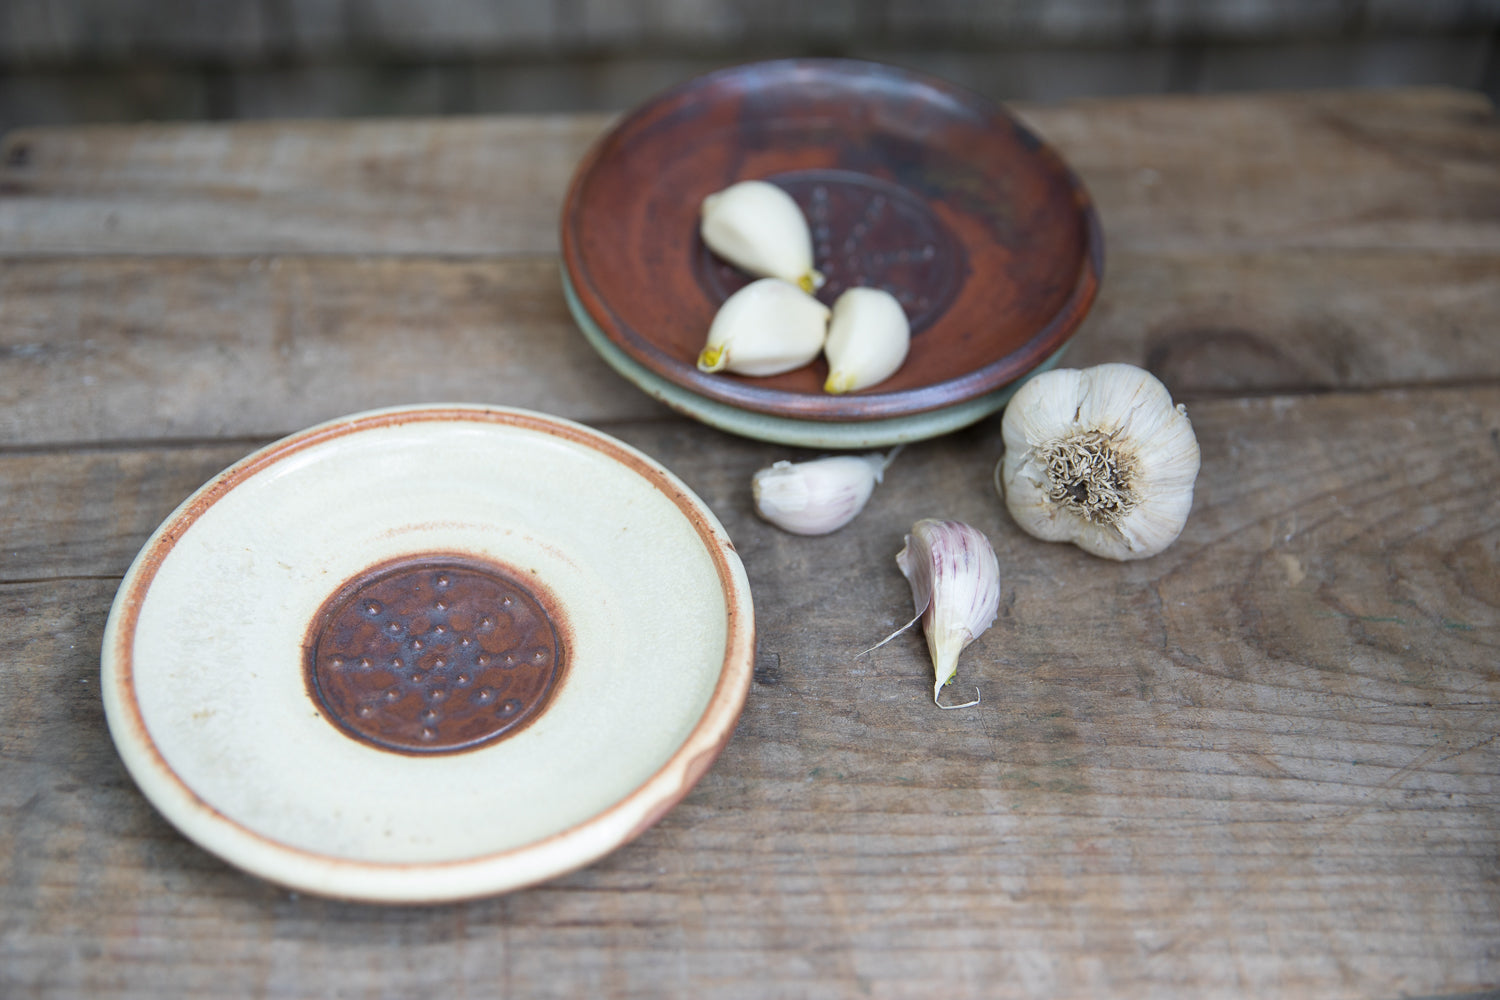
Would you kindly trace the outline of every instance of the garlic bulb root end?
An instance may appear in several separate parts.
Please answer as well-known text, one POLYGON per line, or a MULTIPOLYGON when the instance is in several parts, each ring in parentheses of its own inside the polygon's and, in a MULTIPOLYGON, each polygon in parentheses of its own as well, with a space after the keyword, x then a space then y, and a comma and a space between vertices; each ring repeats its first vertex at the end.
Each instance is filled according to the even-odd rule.
POLYGON ((840 372, 831 372, 825 381, 824 392, 831 394, 843 394, 853 390, 856 385, 856 380, 851 374, 840 372))
POLYGON ((696 367, 701 371, 708 373, 718 372, 724 368, 727 360, 724 351, 717 347, 707 347, 702 350, 697 360, 696 367))

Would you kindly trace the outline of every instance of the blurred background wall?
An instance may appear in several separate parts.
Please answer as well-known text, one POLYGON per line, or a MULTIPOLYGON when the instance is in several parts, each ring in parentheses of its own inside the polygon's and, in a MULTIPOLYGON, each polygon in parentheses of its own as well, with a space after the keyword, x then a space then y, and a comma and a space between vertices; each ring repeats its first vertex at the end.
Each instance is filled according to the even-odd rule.
POLYGON ((718 66, 776 55, 834 55, 870 58, 927 70, 1000 99, 1053 100, 1082 96, 1251 89, 1441 84, 1500 94, 1500 0, 801 0, 0 0, 0 131, 21 124, 109 121, 611 110, 629 107, 665 86, 718 66))

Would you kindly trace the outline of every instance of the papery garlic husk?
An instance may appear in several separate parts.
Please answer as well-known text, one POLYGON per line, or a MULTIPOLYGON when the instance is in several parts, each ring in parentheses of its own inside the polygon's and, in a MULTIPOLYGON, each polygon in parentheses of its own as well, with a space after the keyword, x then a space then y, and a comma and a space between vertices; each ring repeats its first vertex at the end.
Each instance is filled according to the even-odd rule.
POLYGON ((843 292, 834 303, 828 337, 824 350, 830 369, 824 387, 827 393, 838 394, 860 390, 882 382, 898 370, 909 352, 910 328, 905 312, 895 297, 881 288, 855 287, 843 292))
POLYGON ((1091 554, 1120 561, 1146 558, 1162 551, 1178 537, 1188 517, 1200 461, 1199 448, 1183 405, 1174 406, 1167 389, 1152 374, 1128 364, 1107 364, 1083 370, 1055 370, 1037 375, 1019 389, 1006 408, 1001 430, 1006 451, 997 469, 997 482, 1011 515, 1023 530, 1042 540, 1071 542, 1091 554))
POLYGON ((807 222, 800 208, 786 191, 768 182, 751 180, 738 183, 706 197, 702 203, 700 232, 704 241, 715 253, 747 272, 762 277, 776 277, 794 284, 810 294, 823 284, 823 276, 815 270, 811 236, 807 222))
POLYGON ((914 524, 895 560, 910 584, 916 613, 921 619, 935 673, 934 700, 936 704, 942 687, 955 678, 959 653, 990 627, 998 613, 1000 587, 998 560, 985 534, 959 521, 924 519, 914 524))
POLYGON ((888 459, 879 453, 859 456, 835 456, 797 463, 779 461, 756 472, 752 478, 752 492, 757 513, 766 520, 788 532, 801 535, 820 535, 830 533, 850 522, 866 505, 876 484, 881 481, 888 459))
POLYGON ((751 283, 733 294, 721 305, 710 326, 706 344, 697 361, 698 370, 711 373, 724 370, 750 376, 770 376, 799 368, 814 359, 820 352, 825 342, 830 311, 827 306, 792 284, 776 278, 765 278, 751 283))

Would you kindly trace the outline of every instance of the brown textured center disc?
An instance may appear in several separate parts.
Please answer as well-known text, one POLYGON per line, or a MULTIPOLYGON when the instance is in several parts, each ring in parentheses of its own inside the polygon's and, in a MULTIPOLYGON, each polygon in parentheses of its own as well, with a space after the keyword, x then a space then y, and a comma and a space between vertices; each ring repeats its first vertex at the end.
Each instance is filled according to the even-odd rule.
POLYGON ((423 558, 378 566, 343 587, 325 603, 311 625, 304 663, 309 690, 331 721, 351 737, 384 749, 413 754, 456 752, 484 745, 514 731, 541 711, 560 678, 567 658, 555 615, 509 571, 492 564, 454 558, 423 558))

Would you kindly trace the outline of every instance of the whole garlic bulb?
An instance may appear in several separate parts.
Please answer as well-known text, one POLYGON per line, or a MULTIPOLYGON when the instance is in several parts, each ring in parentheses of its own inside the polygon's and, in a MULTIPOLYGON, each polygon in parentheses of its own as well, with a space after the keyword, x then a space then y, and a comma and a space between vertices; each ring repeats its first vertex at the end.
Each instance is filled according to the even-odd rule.
POLYGON ((706 343, 697 360, 697 369, 709 373, 725 370, 749 376, 769 376, 792 370, 810 362, 820 353, 825 342, 830 311, 828 307, 794 285, 775 278, 766 278, 751 283, 733 294, 721 305, 710 326, 706 343))
POLYGON ((1071 542, 1093 555, 1119 560, 1141 559, 1162 551, 1180 535, 1191 507, 1201 454, 1184 406, 1174 406, 1167 390, 1152 374, 1128 364, 1107 364, 1083 370, 1054 370, 1037 375, 1020 388, 1007 406, 1001 427, 1006 452, 997 468, 997 485, 1013 518, 1023 530, 1042 540, 1071 542))
POLYGON ((825 382, 825 391, 832 394, 846 393, 869 387, 887 379, 900 368, 909 351, 910 326, 904 311, 894 296, 882 289, 855 286, 843 292, 834 303, 827 342, 824 349, 829 365, 829 374, 825 382))
POLYGON ((756 510, 764 519, 790 533, 802 535, 822 535, 836 530, 851 521, 866 505, 876 484, 881 481, 890 458, 877 453, 860 456, 835 456, 797 463, 779 461, 756 472, 752 478, 752 491, 756 510))
POLYGON ((810 293, 823 284, 823 276, 814 269, 811 233, 801 209, 783 189, 764 181, 741 181, 706 197, 702 203, 700 231, 704 241, 715 253, 744 270, 757 276, 778 278, 794 284, 810 293))

